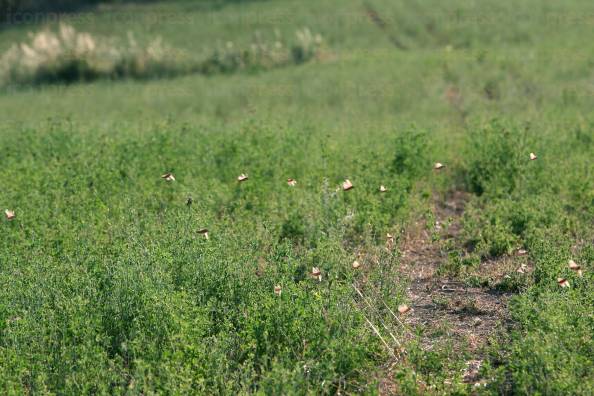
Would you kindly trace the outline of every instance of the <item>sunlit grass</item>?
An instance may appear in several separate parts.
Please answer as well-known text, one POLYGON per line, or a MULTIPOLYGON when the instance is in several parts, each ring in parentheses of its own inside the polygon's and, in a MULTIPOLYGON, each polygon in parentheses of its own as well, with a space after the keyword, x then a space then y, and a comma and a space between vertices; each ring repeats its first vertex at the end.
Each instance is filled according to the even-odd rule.
MULTIPOLYGON (((591 159, 594 142, 589 85, 592 45, 587 24, 566 18, 588 13, 588 1, 574 0, 553 6, 532 0, 521 4, 490 1, 479 8, 467 2, 414 4, 379 0, 367 2, 377 15, 372 20, 360 2, 338 1, 163 2, 106 6, 62 19, 94 37, 125 40, 130 30, 142 50, 157 36, 181 51, 196 50, 209 69, 177 78, 137 81, 106 78, 86 84, 28 86, 1 92, 0 159, 1 248, 0 253, 0 387, 5 393, 110 394, 138 393, 223 394, 371 394, 387 382, 395 394, 587 394, 592 388, 592 317, 594 170, 591 159), (401 271, 400 243, 407 228, 420 221, 429 241, 439 242, 438 225, 446 233, 449 221, 436 224, 432 206, 450 190, 464 190, 469 197, 456 239, 443 244, 439 275, 498 292, 516 293, 509 306, 510 316, 477 353, 461 343, 422 344, 422 333, 443 337, 448 327, 409 328, 406 321, 416 314, 407 296, 408 278, 401 271), (478 271, 478 265, 499 260, 511 263, 498 280, 478 271), (481 386, 463 382, 467 362, 479 361, 481 386), (292 38, 300 30, 298 51, 284 41, 277 53, 276 37, 292 38)), ((27 41, 26 31, 57 31, 58 24, 7 27, 0 35, 0 48, 27 41)), ((476 311, 470 298, 466 310, 476 311)))

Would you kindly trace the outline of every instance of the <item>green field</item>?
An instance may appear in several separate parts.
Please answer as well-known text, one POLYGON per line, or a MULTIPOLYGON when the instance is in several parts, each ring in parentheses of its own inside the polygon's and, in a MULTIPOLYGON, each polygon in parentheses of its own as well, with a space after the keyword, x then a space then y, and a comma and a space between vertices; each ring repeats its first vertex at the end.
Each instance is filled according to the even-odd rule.
MULTIPOLYGON (((124 69, 95 76, 83 61, 66 74, 52 66, 40 78, 0 83, 0 210, 9 210, 0 220, 0 394, 274 394, 427 394, 594 395, 594 68, 594 3, 586 0, 467 1, 357 0, 183 0, 101 4, 60 15, 60 21, 107 44, 132 36, 142 49, 159 36, 179 57, 163 59, 155 68, 124 69), (306 28, 323 39, 310 58, 295 53, 295 32, 306 28), (244 56, 238 67, 234 60, 261 40, 263 57, 244 56), (277 39, 289 50, 285 58, 267 57, 277 39), (355 186, 347 192, 341 187, 346 178, 355 186), (161 178, 171 172, 175 181, 161 178)), ((38 14, 27 24, 18 19, 0 26, 0 55, 16 43, 31 42, 29 32, 60 29, 56 14, 38 14)))

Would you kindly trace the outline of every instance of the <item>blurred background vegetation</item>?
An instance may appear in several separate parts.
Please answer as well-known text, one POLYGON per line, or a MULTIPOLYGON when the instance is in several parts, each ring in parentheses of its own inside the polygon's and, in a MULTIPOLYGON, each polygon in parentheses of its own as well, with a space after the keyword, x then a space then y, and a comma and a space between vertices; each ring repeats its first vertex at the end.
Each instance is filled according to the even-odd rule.
MULTIPOLYGON (((154 2, 156 0, 0 0, 0 23, 9 23, 26 19, 31 19, 35 16, 24 14, 31 13, 36 13, 41 14, 45 13, 68 12, 77 11, 101 4, 146 3, 154 2)), ((203 5, 213 7, 219 7, 227 4, 247 2, 254 0, 184 0, 188 2, 199 3, 203 5)))
MULTIPOLYGON (((80 8, 95 5, 101 1, 99 0, 0 0, 0 20, 4 22, 10 22, 12 16, 16 14, 46 12, 54 12, 73 11, 80 8)), ((104 3, 126 1, 124 0, 106 0, 104 3)))

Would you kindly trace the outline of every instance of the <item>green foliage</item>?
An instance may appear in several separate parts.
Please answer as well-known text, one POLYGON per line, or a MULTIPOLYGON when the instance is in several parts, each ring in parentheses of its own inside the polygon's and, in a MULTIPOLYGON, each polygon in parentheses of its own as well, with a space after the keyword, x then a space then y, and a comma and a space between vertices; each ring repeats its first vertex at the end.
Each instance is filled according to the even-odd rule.
MULTIPOLYGON (((585 22, 592 2, 573 0, 544 5, 538 0, 469 2, 465 0, 419 2, 315 0, 292 1, 184 1, 120 2, 88 8, 65 2, 9 2, 14 6, 75 6, 79 14, 61 14, 58 22, 41 13, 29 24, 8 22, 0 33, 0 49, 4 54, 15 43, 31 43, 27 31, 56 32, 60 21, 88 34, 102 46, 122 51, 104 70, 102 52, 63 55, 32 71, 15 61, 9 74, 25 86, 1 91, 0 158, 0 208, 16 210, 16 220, 0 220, 0 392, 10 394, 372 394, 387 382, 400 394, 590 394, 592 387, 592 302, 594 187, 591 75, 591 25, 585 22), (399 264, 402 231, 420 220, 412 214, 432 212, 434 200, 460 186, 474 194, 466 207, 460 240, 445 246, 439 257, 440 274, 514 294, 504 335, 491 334, 489 356, 460 344, 424 345, 423 325, 413 334, 389 313, 406 301, 408 281, 399 264), (531 269, 523 275, 511 270, 496 283, 474 275, 488 260, 506 262, 519 246, 530 252, 521 258, 531 269), (368 318, 384 333, 383 321, 401 344, 398 363, 367 323, 368 318), (467 359, 484 356, 480 388, 463 382, 467 359), (152 38, 163 36, 161 57, 149 53, 152 38), (583 267, 583 278, 566 266, 570 257, 583 267), (359 285, 372 307, 359 300, 351 285, 359 285), (395 235, 395 250, 385 250, 387 232, 395 235), (356 187, 344 193, 339 186, 348 177, 356 187), (322 282, 310 277, 312 267, 322 268, 322 282), (166 172, 174 173, 177 181, 169 183, 159 177, 166 172), (447 165, 440 173, 430 169, 437 160, 447 165), (558 287, 558 277, 568 278, 570 289, 558 287), (235 181, 241 172, 250 175, 245 183, 235 181), (355 258, 362 263, 357 271, 350 266, 355 258), (288 177, 298 180, 296 187, 287 186, 288 177), (209 229, 209 240, 196 230, 209 229)), ((448 328, 438 328, 437 338, 447 338, 448 328)))
MULTIPOLYGON (((142 1, 140 0, 0 0, 0 23, 19 23, 30 21, 34 15, 42 13, 73 11, 78 9, 95 5, 99 3, 123 3, 127 1, 142 1)), ((146 2, 152 0, 143 0, 146 2)))
POLYGON ((486 193, 493 194, 509 194, 519 187, 526 168, 525 164, 529 159, 530 151, 526 151, 526 132, 516 127, 508 126, 495 119, 485 127, 470 131, 467 149, 464 156, 465 162, 464 177, 466 186, 468 190, 479 195, 486 193))
POLYGON ((416 129, 410 129, 403 134, 399 134, 396 139, 394 158, 393 157, 392 168, 397 174, 406 176, 412 179, 417 178, 426 173, 431 164, 428 158, 427 141, 427 133, 416 129))
MULTIPOLYGON (((2 192, 2 203, 16 203, 17 220, 0 224, 8 236, 2 242, 1 310, 0 375, 3 389, 77 393, 133 390, 144 393, 157 390, 198 391, 206 393, 271 392, 281 389, 316 389, 316 393, 334 393, 339 386, 351 390, 367 386, 364 374, 382 351, 380 342, 366 329, 360 309, 353 301, 347 231, 350 208, 367 194, 362 184, 351 192, 326 195, 322 174, 316 170, 318 137, 295 150, 292 144, 300 135, 290 128, 280 135, 254 122, 222 136, 203 129, 164 125, 140 137, 126 134, 118 137, 96 131, 79 133, 65 122, 34 130, 22 130, 18 138, 22 143, 2 159, 2 177, 13 177, 14 185, 2 192), (322 283, 307 276, 313 265, 323 269, 322 283), (177 181, 169 183, 159 177, 166 170, 173 170, 177 181), (244 144, 231 148, 229 136, 240 136, 244 144), (300 183, 294 187, 286 186, 286 175, 294 176, 300 183), (207 240, 195 231, 207 225, 211 237, 207 240), (240 184, 234 178, 241 172, 249 173, 249 180, 240 184), (98 148, 109 156, 102 159, 91 154, 98 148), (281 297, 272 293, 276 284, 282 285, 281 297), (188 194, 195 198, 190 208, 184 203, 188 194), (337 221, 325 224, 324 211, 337 221)), ((15 137, 3 136, 3 151, 15 143, 15 137)), ((337 172, 338 161, 328 171, 337 172)))
MULTIPOLYGON (((578 204, 573 194, 569 194, 562 203, 553 191, 559 191, 581 178, 579 171, 565 172, 563 159, 546 164, 546 172, 533 173, 532 183, 539 186, 540 193, 530 188, 515 191, 511 197, 492 198, 488 196, 475 202, 476 206, 467 211, 464 227, 467 238, 475 244, 477 253, 489 256, 507 255, 514 247, 523 246, 529 251, 529 261, 534 267, 529 274, 511 274, 496 286, 500 291, 522 292, 513 299, 510 309, 515 327, 506 346, 495 346, 500 349, 492 353, 502 360, 501 366, 490 368, 488 374, 499 378, 488 387, 492 392, 522 394, 588 394, 594 385, 588 373, 594 365, 591 358, 593 321, 590 314, 593 294, 591 266, 593 259, 591 247, 580 241, 591 237, 591 230, 582 220, 591 219, 587 209, 578 204), (583 267, 583 278, 567 267, 570 257, 583 267), (570 285, 569 289, 561 288, 557 282, 559 278, 566 278, 570 285)), ((560 158, 571 158, 572 163, 587 158, 579 151, 567 157, 562 153, 573 149, 558 141, 549 145, 548 150, 559 153, 560 158)))

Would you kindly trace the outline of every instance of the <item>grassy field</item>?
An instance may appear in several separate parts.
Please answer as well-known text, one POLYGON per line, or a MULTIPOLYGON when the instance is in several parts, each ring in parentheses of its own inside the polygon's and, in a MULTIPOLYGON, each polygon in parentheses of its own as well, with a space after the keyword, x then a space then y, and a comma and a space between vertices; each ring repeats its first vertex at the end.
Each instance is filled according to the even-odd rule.
MULTIPOLYGON (((61 16, 60 21, 97 37, 125 40, 130 31, 141 46, 159 36, 173 48, 201 62, 229 42, 246 49, 259 37, 292 39, 297 30, 307 28, 324 39, 315 58, 208 74, 193 69, 169 78, 107 78, 64 84, 6 84, 0 92, 0 209, 12 211, 0 220, 0 388, 1 394, 489 394, 591 395, 594 391, 594 115, 594 42, 591 38, 594 4, 585 0, 466 1, 344 0, 178 1, 105 4, 61 16), (345 178, 355 186, 343 191, 345 178), (161 178, 171 172, 175 181, 161 178)), ((12 23, 0 29, 0 54, 43 28, 59 29, 56 18, 37 16, 37 23, 12 23)))

